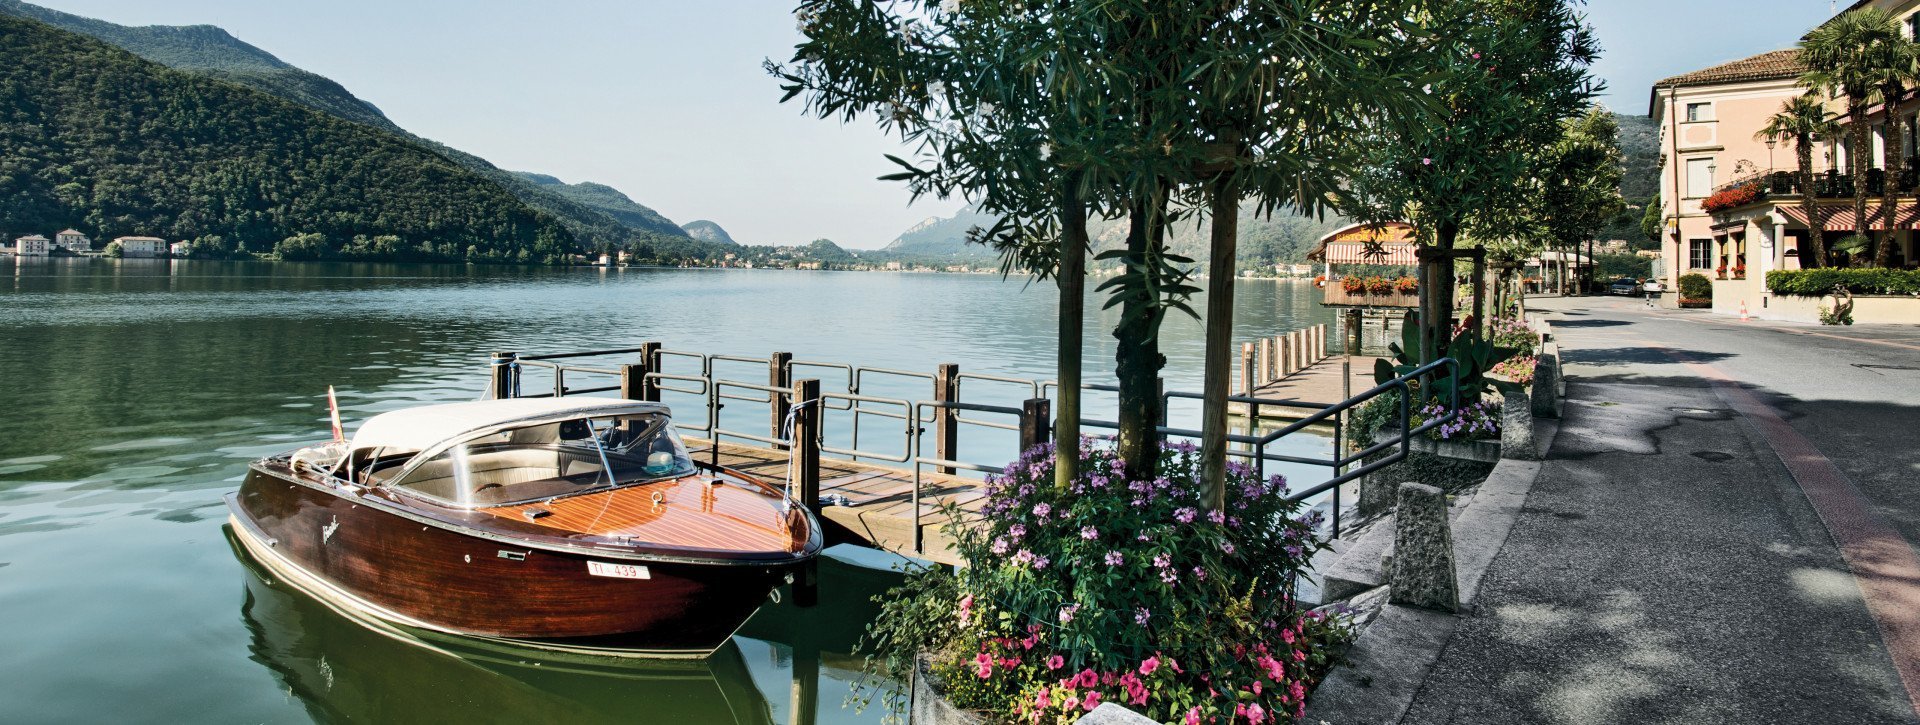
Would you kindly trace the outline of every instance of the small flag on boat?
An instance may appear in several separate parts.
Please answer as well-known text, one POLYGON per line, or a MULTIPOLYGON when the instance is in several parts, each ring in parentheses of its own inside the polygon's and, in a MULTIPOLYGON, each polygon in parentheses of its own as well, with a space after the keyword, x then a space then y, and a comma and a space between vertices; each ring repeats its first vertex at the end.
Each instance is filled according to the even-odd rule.
POLYGON ((335 393, 333 386, 329 385, 328 392, 328 399, 330 411, 333 436, 335 441, 345 441, 344 437, 339 409, 335 393))

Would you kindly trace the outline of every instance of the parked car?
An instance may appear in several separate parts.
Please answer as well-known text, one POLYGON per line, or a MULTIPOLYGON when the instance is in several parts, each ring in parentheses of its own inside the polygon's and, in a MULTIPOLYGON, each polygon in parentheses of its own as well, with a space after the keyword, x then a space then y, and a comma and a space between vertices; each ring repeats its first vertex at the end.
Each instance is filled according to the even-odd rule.
POLYGON ((1608 284, 1607 293, 1612 295, 1633 296, 1640 296, 1644 294, 1641 289, 1641 282, 1634 278, 1623 276, 1617 277, 1608 284))

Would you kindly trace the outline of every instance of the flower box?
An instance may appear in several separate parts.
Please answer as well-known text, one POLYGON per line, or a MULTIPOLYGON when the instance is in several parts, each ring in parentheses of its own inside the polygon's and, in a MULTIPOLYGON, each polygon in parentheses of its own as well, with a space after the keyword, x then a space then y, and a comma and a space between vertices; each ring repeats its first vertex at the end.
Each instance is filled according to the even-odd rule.
POLYGON ((1681 298, 1678 302, 1678 306, 1682 308, 1697 309, 1712 308, 1712 301, 1709 299, 1699 299, 1681 298))

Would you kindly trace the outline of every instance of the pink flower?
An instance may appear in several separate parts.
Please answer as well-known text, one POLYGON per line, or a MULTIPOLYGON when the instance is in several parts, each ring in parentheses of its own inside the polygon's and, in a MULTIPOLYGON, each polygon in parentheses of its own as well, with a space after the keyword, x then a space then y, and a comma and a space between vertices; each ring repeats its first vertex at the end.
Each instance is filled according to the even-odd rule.
POLYGON ((1139 666, 1138 670, 1141 676, 1150 676, 1159 666, 1159 659, 1157 655, 1143 660, 1139 666))
POLYGON ((980 679, 987 679, 992 676, 993 658, 989 655, 983 652, 976 657, 976 673, 980 679))
POLYGON ((1429 167, 1432 163, 1432 159, 1429 157, 1422 159, 1422 164, 1429 167))
POLYGON ((1035 700, 1035 706, 1037 710, 1046 710, 1052 706, 1050 695, 1050 689, 1042 687, 1039 691, 1035 700))
POLYGON ((1065 624, 1069 623, 1073 620, 1075 615, 1080 608, 1078 603, 1062 607, 1059 611, 1058 617, 1061 624, 1065 624))
POLYGON ((1249 723, 1256 725, 1265 721, 1265 713, 1258 703, 1247 706, 1245 714, 1249 723))
POLYGON ((1099 539, 1099 533, 1096 527, 1090 525, 1082 528, 1080 534, 1081 538, 1091 541, 1099 539))
POLYGON ((1043 520, 1047 519, 1053 509, 1049 504, 1044 502, 1036 505, 1032 510, 1035 516, 1043 520))
POLYGON ((1296 641, 1296 637, 1292 629, 1288 629, 1286 630, 1282 630, 1281 635, 1282 641, 1288 644, 1292 644, 1296 641))
POLYGON ((1147 624, 1151 616, 1150 611, 1146 608, 1137 608, 1135 615, 1136 624, 1143 626, 1147 624))
POLYGON ((1200 718, 1200 708, 1194 705, 1187 713, 1184 720, 1184 725, 1199 725, 1201 721, 1200 718))
POLYGON ((964 595, 959 603, 959 616, 963 621, 970 619, 971 610, 973 605, 973 598, 971 594, 964 595))
POLYGON ((1046 658, 1044 662, 1046 667, 1050 670, 1059 670, 1064 664, 1064 658, 1060 655, 1056 654, 1046 658))
POLYGON ((1082 710, 1090 712, 1097 708, 1100 700, 1100 693, 1096 691, 1088 691, 1085 694, 1081 704, 1082 710))
POLYGON ((1081 688, 1091 688, 1099 685, 1099 676, 1092 668, 1086 668, 1074 679, 1074 685, 1081 688))
POLYGON ((1118 551, 1109 551, 1104 558, 1104 563, 1108 566, 1121 566, 1124 562, 1124 557, 1122 553, 1118 551))
POLYGON ((1193 521, 1197 513, 1196 509, 1189 507, 1181 507, 1175 511, 1174 518, 1180 523, 1185 524, 1193 521))

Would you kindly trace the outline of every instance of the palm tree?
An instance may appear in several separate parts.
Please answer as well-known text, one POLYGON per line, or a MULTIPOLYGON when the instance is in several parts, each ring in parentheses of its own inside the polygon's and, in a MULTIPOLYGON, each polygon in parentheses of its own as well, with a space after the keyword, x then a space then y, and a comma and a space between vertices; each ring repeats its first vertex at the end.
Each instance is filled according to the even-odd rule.
POLYGON ((1882 103, 1884 122, 1883 164, 1886 174, 1882 209, 1885 231, 1876 249, 1874 266, 1885 267, 1889 264, 1896 234, 1894 223, 1899 184, 1899 169, 1905 154, 1904 137, 1899 128, 1899 105, 1906 95, 1908 82, 1920 81, 1920 44, 1896 31, 1889 37, 1884 37, 1876 49, 1877 99, 1882 103))
POLYGON ((1822 237, 1825 230, 1825 220, 1819 213, 1814 181, 1813 152, 1815 143, 1838 133, 1838 124, 1830 118, 1823 103, 1811 92, 1786 101, 1778 112, 1769 118, 1766 124, 1755 136, 1779 142, 1791 141, 1795 146, 1802 207, 1809 227, 1807 251, 1811 251, 1813 266, 1822 267, 1827 265, 1822 237))
POLYGON ((1847 105, 1848 169, 1853 178, 1855 234, 1866 236, 1865 210, 1867 197, 1866 171, 1869 163, 1869 139, 1868 110, 1881 86, 1889 60, 1888 48, 1897 46, 1902 37, 1898 22, 1887 12, 1874 8, 1866 8, 1840 15, 1809 33, 1800 43, 1800 60, 1807 69, 1800 78, 1800 84, 1806 88, 1822 90, 1832 97, 1845 96, 1847 105))

